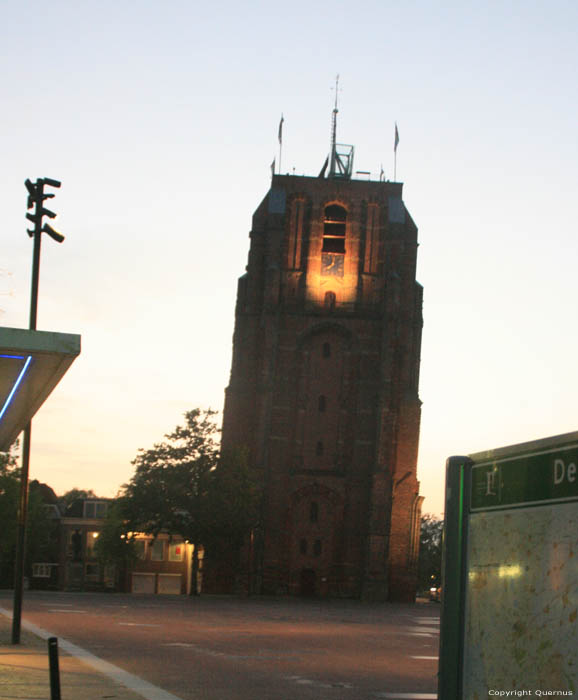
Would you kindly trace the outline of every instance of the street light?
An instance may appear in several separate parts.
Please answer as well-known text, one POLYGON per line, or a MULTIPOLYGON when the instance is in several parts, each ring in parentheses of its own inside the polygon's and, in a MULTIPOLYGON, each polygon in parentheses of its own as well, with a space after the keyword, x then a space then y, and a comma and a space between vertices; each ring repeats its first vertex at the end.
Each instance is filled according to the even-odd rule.
MULTIPOLYGON (((38 292, 41 241, 42 232, 46 233, 59 243, 64 240, 64 236, 55 230, 47 223, 42 224, 45 216, 51 219, 56 217, 55 213, 44 207, 44 201, 54 197, 54 193, 44 193, 45 186, 60 188, 62 182, 49 178, 38 178, 35 184, 28 178, 24 183, 28 192, 27 208, 35 211, 26 213, 26 218, 34 224, 33 230, 27 229, 28 235, 34 238, 32 279, 31 290, 30 319, 29 326, 30 330, 36 330, 37 318, 38 292)), ((17 535, 14 586, 14 595, 12 629, 12 644, 20 644, 20 639, 26 540, 26 528, 28 505, 28 487, 31 435, 31 420, 24 429, 20 494, 17 535)))

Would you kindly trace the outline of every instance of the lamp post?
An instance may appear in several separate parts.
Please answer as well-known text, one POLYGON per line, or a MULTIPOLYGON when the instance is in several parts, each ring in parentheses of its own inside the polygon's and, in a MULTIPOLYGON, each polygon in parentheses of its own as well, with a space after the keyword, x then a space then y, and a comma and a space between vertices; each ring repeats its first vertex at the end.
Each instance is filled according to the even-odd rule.
MULTIPOLYGON (((43 206, 44 200, 54 197, 54 193, 44 193, 44 186, 60 188, 61 182, 48 178, 39 178, 34 184, 28 179, 24 182, 28 192, 27 210, 34 208, 33 212, 28 212, 26 217, 34 223, 34 228, 27 231, 29 235, 34 238, 30 314, 29 326, 30 330, 36 330, 37 320, 38 292, 41 240, 42 232, 46 233, 59 243, 64 240, 64 236, 55 230, 47 223, 43 224, 43 217, 55 218, 56 214, 43 206)), ((18 516, 14 586, 13 618, 12 623, 12 645, 20 643, 26 540, 26 531, 28 508, 28 488, 31 438, 31 422, 30 420, 24 430, 20 493, 18 516)))

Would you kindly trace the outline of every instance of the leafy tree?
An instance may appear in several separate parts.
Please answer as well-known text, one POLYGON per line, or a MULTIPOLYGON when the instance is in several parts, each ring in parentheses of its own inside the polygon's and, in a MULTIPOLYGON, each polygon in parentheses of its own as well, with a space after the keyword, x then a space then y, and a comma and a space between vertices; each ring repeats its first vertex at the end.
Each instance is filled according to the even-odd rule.
POLYGON ((82 499, 97 498, 96 494, 91 490, 78 489, 76 486, 62 495, 59 500, 64 506, 66 508, 73 504, 76 501, 82 499))
POLYGON ((226 541, 232 549, 240 548, 246 534, 259 523, 261 492, 254 469, 250 462, 248 449, 244 447, 236 447, 221 454, 218 466, 211 474, 211 481, 208 496, 208 506, 209 530, 207 544, 214 542, 215 540, 226 541))
POLYGON ((428 590, 432 586, 440 587, 441 581, 441 566, 443 521, 432 514, 424 514, 421 520, 420 545, 418 577, 418 585, 421 590, 428 590))
POLYGON ((100 564, 104 567, 110 566, 114 567, 115 575, 115 584, 119 584, 119 579, 137 559, 137 554, 134 539, 129 533, 126 522, 123 517, 120 503, 114 503, 109 508, 101 530, 95 544, 95 552, 100 564))
MULTIPOLYGON (((12 586, 14 578, 14 565, 16 553, 16 544, 18 529, 18 514, 20 503, 21 482, 17 456, 18 445, 16 441, 8 452, 0 453, 0 586, 12 586)), ((25 575, 30 575, 32 562, 42 558, 50 546, 50 538, 53 530, 46 514, 40 490, 33 488, 34 482, 29 483, 25 568, 25 575)))
POLYGON ((15 552, 17 533, 17 519, 20 495, 20 484, 19 473, 15 452, 18 446, 12 445, 8 453, 0 453, 0 585, 9 586, 13 584, 15 552))
MULTIPOLYGON (((155 538, 161 531, 179 535, 194 545, 192 567, 192 580, 196 583, 199 563, 198 556, 199 547, 209 539, 211 522, 209 515, 209 491, 212 480, 212 473, 218 462, 217 428, 213 420, 216 411, 195 409, 185 413, 185 425, 176 427, 174 431, 166 435, 166 440, 147 450, 140 450, 132 464, 137 468, 130 482, 124 486, 121 501, 122 513, 130 530, 152 534, 155 538)), ((192 586, 192 593, 197 594, 196 585, 192 586)))
MULTIPOLYGON (((120 501, 122 517, 128 530, 147 533, 156 537, 161 531, 173 535, 178 535, 194 545, 192 565, 192 581, 197 582, 199 547, 217 549, 225 542, 231 550, 239 549, 245 536, 256 524, 259 512, 260 494, 248 456, 248 451, 244 449, 231 450, 221 456, 219 452, 217 438, 218 430, 214 421, 215 411, 195 409, 185 414, 185 426, 179 426, 160 443, 147 450, 140 450, 133 463, 137 469, 130 482, 124 486, 120 501)), ((196 585, 192 586, 192 593, 197 594, 196 585)))

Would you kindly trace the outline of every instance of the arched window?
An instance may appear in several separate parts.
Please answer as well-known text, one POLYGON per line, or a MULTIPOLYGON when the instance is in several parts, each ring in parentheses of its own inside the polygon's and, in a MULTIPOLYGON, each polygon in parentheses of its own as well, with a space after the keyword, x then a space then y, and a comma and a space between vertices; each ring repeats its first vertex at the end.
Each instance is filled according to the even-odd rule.
POLYGON ((324 217, 324 227, 322 252, 344 254, 345 252, 345 240, 347 212, 344 208, 338 205, 330 205, 325 208, 324 217))
POLYGON ((319 506, 317 502, 313 501, 310 505, 310 522, 314 522, 314 523, 318 522, 319 516, 319 506))
POLYGON ((325 309, 331 311, 335 309, 336 301, 336 294, 332 291, 326 291, 324 298, 324 305, 325 309))

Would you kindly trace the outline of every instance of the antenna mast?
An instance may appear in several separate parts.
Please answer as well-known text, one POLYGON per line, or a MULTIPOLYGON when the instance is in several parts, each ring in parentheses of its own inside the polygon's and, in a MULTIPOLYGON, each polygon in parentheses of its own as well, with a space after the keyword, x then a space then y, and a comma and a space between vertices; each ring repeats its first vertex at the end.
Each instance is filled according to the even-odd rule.
POLYGON ((335 173, 336 145, 336 122, 338 111, 337 105, 338 103, 338 92, 339 74, 337 74, 335 84, 335 102, 332 117, 331 145, 330 158, 330 168, 329 177, 333 176, 335 173))

